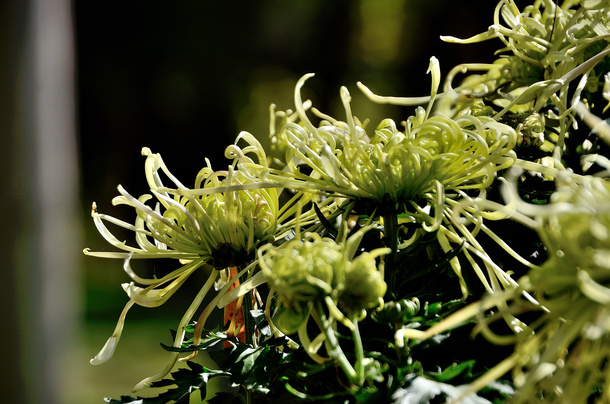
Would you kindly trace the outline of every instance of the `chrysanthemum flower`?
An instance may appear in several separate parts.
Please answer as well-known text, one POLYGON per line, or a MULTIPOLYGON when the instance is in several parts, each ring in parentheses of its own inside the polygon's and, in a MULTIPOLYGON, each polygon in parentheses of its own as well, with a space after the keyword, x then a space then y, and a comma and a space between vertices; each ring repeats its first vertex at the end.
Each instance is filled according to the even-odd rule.
MULTIPOLYGON (((350 96, 346 88, 341 88, 341 98, 346 114, 346 121, 341 121, 311 109, 321 122, 316 127, 308 117, 308 104, 301 100, 300 89, 311 75, 304 76, 297 84, 295 92, 296 111, 300 120, 286 119, 283 127, 273 133, 272 139, 284 153, 282 170, 260 166, 257 175, 266 183, 310 193, 349 200, 360 214, 383 216, 387 244, 394 252, 413 243, 425 232, 437 232, 440 246, 448 253, 455 246, 463 245, 474 268, 488 292, 515 284, 488 256, 465 225, 453 217, 453 210, 461 198, 473 198, 473 192, 484 198, 484 190, 494 181, 497 172, 510 166, 517 158, 512 150, 516 143, 515 130, 488 117, 467 115, 455 119, 430 115, 440 81, 440 71, 437 60, 432 58, 429 70, 432 74, 432 88, 427 111, 420 107, 405 123, 402 131, 391 118, 383 120, 372 134, 368 134, 358 119, 353 117, 350 106, 350 96), (421 227, 401 243, 396 244, 399 238, 397 217, 400 213, 402 222, 416 223, 421 227), (486 270, 482 270, 476 260, 482 260, 486 270)), ((487 227, 481 225, 483 214, 471 208, 467 219, 476 223, 477 229, 493 235, 487 227)), ((450 262, 460 279, 463 294, 469 294, 461 273, 461 265, 456 257, 450 262)), ((402 100, 376 96, 361 85, 372 101, 398 103, 402 100)), ((390 263, 389 270, 396 271, 390 263)))
MULTIPOLYGON (((391 119, 383 120, 370 137, 357 119, 352 116, 350 105, 350 95, 346 88, 341 88, 341 97, 347 116, 347 122, 343 122, 313 110, 322 120, 317 128, 309 119, 300 96, 300 89, 310 75, 306 75, 298 83, 294 96, 301 123, 288 122, 280 131, 283 142, 287 167, 283 172, 271 170, 264 178, 287 187, 374 203, 386 203, 390 209, 435 191, 440 184, 445 190, 462 190, 476 188, 484 188, 492 182, 496 171, 509 165, 514 157, 510 152, 516 141, 514 130, 485 117, 466 117, 456 121, 440 116, 429 117, 427 112, 420 108, 415 115, 407 120, 402 132, 391 119), (312 170, 311 174, 302 173, 303 165, 312 170)), ((438 65, 431 63, 434 79, 438 86, 438 65)))
POLYGON ((537 213, 539 233, 549 253, 549 259, 540 269, 532 270, 520 282, 523 288, 532 293, 546 311, 538 321, 531 325, 531 329, 518 335, 515 353, 512 358, 515 365, 514 377, 519 389, 515 402, 527 402, 528 398, 541 394, 549 402, 560 402, 585 403, 591 392, 598 388, 602 393, 594 400, 601 403, 610 401, 610 373, 607 364, 610 359, 610 185, 606 179, 591 177, 579 177, 576 183, 568 178, 567 182, 560 185, 549 206, 529 206, 530 213, 537 213))
MULTIPOLYGON (((486 319, 476 328, 492 341, 515 344, 515 352, 473 383, 468 392, 476 391, 510 370, 518 390, 512 401, 526 403, 542 400, 553 403, 604 403, 610 401, 610 371, 607 364, 610 359, 610 232, 610 182, 604 178, 589 176, 578 176, 564 170, 557 178, 558 188, 549 205, 529 205, 518 198, 514 184, 504 187, 512 209, 529 225, 536 228, 549 254, 548 260, 541 266, 530 270, 519 282, 519 287, 511 291, 484 299, 481 303, 469 306, 424 333, 402 330, 402 335, 414 338, 425 338, 452 327, 489 308, 497 305, 500 299, 511 313, 537 310, 541 315, 529 324, 518 321, 520 330, 516 335, 498 336, 488 328, 486 319), (535 300, 522 298, 531 295, 535 300), (527 222, 528 215, 534 219, 527 222)), ((610 169, 610 162, 597 155, 598 162, 610 169)))
POLYGON ((473 112, 485 104, 496 120, 511 120, 504 115, 541 113, 545 115, 548 128, 545 132, 545 151, 551 151, 555 143, 562 149, 569 130, 576 118, 575 109, 581 100, 585 100, 589 108, 596 102, 602 102, 602 96, 592 98, 592 94, 602 94, 610 61, 608 41, 610 34, 610 3, 603 1, 565 2, 561 7, 550 1, 539 1, 520 10, 513 0, 500 1, 494 15, 494 23, 488 31, 467 39, 460 39, 448 36, 442 37, 445 41, 465 44, 498 38, 505 44, 505 48, 499 50, 500 58, 490 64, 473 63, 458 65, 449 73, 444 90, 446 95, 443 113, 449 115, 473 112), (454 77, 471 71, 483 71, 483 74, 471 74, 454 88, 453 83, 454 77))
MULTIPOLYGON (((214 172, 209 164, 198 173, 193 188, 188 188, 170 173, 160 156, 145 148, 142 153, 146 156, 145 171, 151 193, 135 198, 119 185, 119 191, 121 195, 113 200, 114 205, 127 205, 135 209, 136 217, 134 225, 98 212, 95 203, 91 214, 96 226, 106 240, 121 252, 93 252, 86 248, 85 254, 98 257, 124 259, 124 270, 134 281, 123 286, 130 299, 111 338, 97 356, 91 360, 92 365, 102 363, 111 357, 120 337, 127 311, 135 304, 147 307, 157 307, 166 302, 195 271, 208 262, 218 270, 224 270, 230 267, 244 267, 255 259, 255 250, 259 245, 272 241, 281 229, 278 224, 292 213, 288 210, 280 210, 277 188, 248 188, 253 181, 233 165, 223 172, 214 172), (141 258, 170 258, 178 260, 181 266, 163 277, 149 279, 138 276, 130 265, 131 260, 141 258), (135 246, 118 239, 107 226, 106 222, 134 232, 135 246), (175 188, 169 188, 163 184, 162 176, 168 178, 175 188), (154 197, 156 204, 148 205, 154 197)), ((180 347, 184 336, 184 328, 191 320, 217 277, 218 271, 213 272, 181 320, 173 346, 180 347)), ((266 160, 262 148, 253 139, 249 139, 252 146, 244 153, 258 152, 260 164, 265 164, 266 160)), ((139 386, 164 376, 172 367, 178 355, 172 354, 172 362, 162 373, 145 380, 139 386)), ((248 157, 242 152, 240 161, 245 162, 248 157)), ((248 133, 239 136, 248 138, 248 133)))
POLYGON ((108 253, 94 253, 87 250, 86 254, 107 258, 126 258, 129 254, 134 258, 172 258, 187 260, 217 261, 216 269, 222 269, 232 265, 242 265, 241 258, 252 254, 257 244, 271 240, 277 229, 278 201, 276 188, 245 190, 250 182, 243 173, 231 166, 228 171, 213 171, 209 164, 198 173, 193 189, 186 188, 171 174, 158 154, 153 154, 146 147, 142 153, 147 156, 145 170, 151 192, 157 199, 156 205, 151 207, 146 203, 154 197, 146 194, 138 198, 132 196, 121 186, 117 187, 121 195, 113 200, 114 205, 124 204, 135 208, 137 216, 135 225, 123 222, 110 216, 98 213, 95 203, 91 214, 99 231, 109 243, 126 252, 108 253), (117 239, 103 222, 108 222, 133 231, 138 247, 133 247, 117 239), (163 183, 159 171, 165 175, 176 185, 176 189, 167 188, 163 183))
POLYGON ((291 334, 298 331, 299 339, 307 352, 314 360, 321 362, 326 360, 317 353, 325 343, 328 355, 341 366, 350 380, 356 384, 363 383, 363 355, 358 328, 358 319, 366 314, 365 310, 380 305, 387 289, 382 270, 378 269, 377 258, 390 252, 390 248, 378 248, 355 256, 363 236, 370 227, 362 228, 346 240, 346 226, 343 226, 337 241, 329 238, 322 237, 316 233, 305 233, 302 239, 298 227, 295 239, 291 240, 276 248, 271 244, 267 244, 258 250, 259 264, 271 290, 266 309, 270 318, 270 299, 275 293, 278 297, 278 308, 273 318, 268 320, 273 328, 277 327, 284 333, 291 334), (343 353, 334 333, 333 329, 337 320, 351 330, 356 346, 356 369, 351 365, 343 353), (312 316, 321 331, 313 340, 309 337, 308 322, 312 316))

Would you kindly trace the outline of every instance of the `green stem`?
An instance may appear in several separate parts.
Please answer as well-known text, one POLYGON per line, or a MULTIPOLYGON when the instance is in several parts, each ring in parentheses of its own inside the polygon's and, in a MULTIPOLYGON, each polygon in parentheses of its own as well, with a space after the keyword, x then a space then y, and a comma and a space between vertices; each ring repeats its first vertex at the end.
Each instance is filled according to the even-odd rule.
POLYGON ((254 346, 254 329, 255 325, 251 315, 252 306, 252 292, 248 292, 246 296, 244 296, 244 301, 242 304, 244 314, 245 332, 245 340, 247 344, 254 346))
POLYGON ((355 368, 357 380, 357 385, 362 386, 364 379, 364 359, 363 346, 359 331, 358 322, 357 318, 352 318, 351 320, 354 326, 352 330, 352 335, 354 340, 355 348, 356 361, 355 362, 355 368))
POLYGON ((398 221, 397 214, 394 210, 390 210, 382 215, 384 228, 385 245, 391 249, 391 253, 386 256, 385 269, 389 275, 389 290, 393 291, 395 288, 397 268, 395 267, 398 244, 398 221))
MULTIPOLYGON (((254 346, 254 327, 255 325, 251 315, 251 311, 253 307, 252 302, 252 292, 250 291, 243 297, 242 306, 243 314, 244 318, 245 336, 245 343, 254 346)), ((244 274, 240 280, 241 284, 247 280, 248 275, 244 274)))
POLYGON ((321 302, 318 302, 316 309, 322 327, 321 328, 326 337, 328 355, 335 360, 336 363, 341 367, 351 383, 353 384, 357 384, 359 380, 359 376, 346 357, 341 348, 330 324, 326 316, 323 308, 321 302))

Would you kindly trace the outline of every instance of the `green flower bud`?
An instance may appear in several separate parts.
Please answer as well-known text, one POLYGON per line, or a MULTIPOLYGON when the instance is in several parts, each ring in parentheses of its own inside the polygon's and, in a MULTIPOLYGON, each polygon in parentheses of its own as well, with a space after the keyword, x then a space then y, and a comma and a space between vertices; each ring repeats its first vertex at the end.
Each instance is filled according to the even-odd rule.
POLYGON ((342 251, 341 245, 330 239, 321 237, 314 233, 306 233, 304 240, 291 240, 279 248, 270 248, 271 245, 264 246, 261 250, 261 264, 263 272, 270 286, 274 288, 287 308, 299 311, 310 301, 319 299, 331 294, 333 290, 343 283, 345 267, 347 260, 342 251))
POLYGON ((339 296, 339 307, 347 313, 345 314, 357 313, 363 310, 379 305, 380 300, 385 294, 387 287, 382 274, 378 271, 374 256, 366 252, 358 256, 346 267, 344 286, 339 296))
POLYGON ((440 302, 436 302, 431 304, 426 304, 425 311, 426 315, 435 315, 439 313, 441 311, 442 307, 442 303, 440 302))
POLYGON ((297 330, 308 318, 314 302, 324 302, 333 316, 341 321, 360 315, 366 309, 378 305, 386 292, 387 287, 383 278, 383 272, 377 269, 376 260, 379 256, 390 253, 390 248, 378 248, 354 257, 363 236, 371 227, 359 230, 346 241, 343 230, 338 238, 339 242, 329 238, 324 238, 316 233, 305 233, 302 240, 297 231, 297 238, 287 242, 279 247, 269 243, 258 250, 259 262, 266 280, 279 297, 280 305, 274 317, 277 326, 282 332, 291 333, 297 330))
POLYGON ((525 119, 518 125, 517 130, 519 134, 518 143, 521 146, 531 146, 540 147, 544 142, 545 121, 544 116, 537 113, 533 113, 529 114, 525 114, 525 119))
POLYGON ((418 314, 420 310, 420 303, 418 298, 414 298, 410 299, 402 299, 398 301, 385 302, 383 309, 374 314, 374 319, 379 322, 407 324, 410 320, 418 314))

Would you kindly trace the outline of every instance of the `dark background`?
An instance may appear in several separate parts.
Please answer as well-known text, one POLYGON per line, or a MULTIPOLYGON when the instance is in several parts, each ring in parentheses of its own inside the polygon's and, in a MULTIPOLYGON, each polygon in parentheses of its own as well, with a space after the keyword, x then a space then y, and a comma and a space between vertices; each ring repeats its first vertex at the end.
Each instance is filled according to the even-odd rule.
MULTIPOLYGON (((446 44, 439 39, 440 34, 466 37, 484 31, 491 24, 495 1, 410 0, 372 1, 321 0, 299 1, 269 0, 252 2, 168 1, 78 1, 74 3, 77 48, 79 128, 84 200, 102 203, 106 195, 115 193, 118 182, 138 189, 142 185, 143 161, 139 152, 144 145, 161 154, 172 170, 188 184, 208 156, 215 167, 224 168, 223 150, 241 130, 251 131, 263 142, 267 135, 268 105, 274 101, 280 110, 292 107, 293 86, 302 74, 313 72, 317 75, 307 83, 305 95, 312 97, 316 106, 341 118, 344 113, 336 108, 340 86, 345 85, 357 96, 356 81, 362 81, 379 94, 420 96, 429 94, 430 80, 426 72, 430 56, 438 56, 444 73, 459 62, 489 61, 498 44, 466 45, 446 44)), ((364 116, 356 107, 354 113, 361 118, 371 118, 374 126, 383 116, 372 111, 373 116, 364 116)), ((398 121, 408 117, 406 110, 389 117, 398 121)), ((386 107, 382 113, 395 112, 386 107)))

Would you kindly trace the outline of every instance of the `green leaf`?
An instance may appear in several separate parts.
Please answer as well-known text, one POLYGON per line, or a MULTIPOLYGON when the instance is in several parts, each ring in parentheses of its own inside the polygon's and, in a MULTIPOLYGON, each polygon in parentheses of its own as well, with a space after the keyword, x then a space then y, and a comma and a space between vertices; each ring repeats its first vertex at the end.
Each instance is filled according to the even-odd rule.
POLYGON ((168 346, 162 343, 161 342, 161 346, 166 350, 172 352, 182 352, 205 351, 210 348, 215 346, 220 343, 228 340, 233 341, 233 339, 227 337, 225 332, 215 331, 210 331, 203 337, 198 345, 185 344, 181 347, 168 346))
POLYGON ((164 379, 153 383, 150 387, 155 388, 165 387, 173 385, 177 386, 176 388, 167 390, 156 397, 147 398, 126 396, 121 396, 120 400, 105 398, 105 402, 113 404, 164 404, 170 402, 175 402, 175 404, 189 404, 189 397, 196 391, 200 391, 201 397, 205 397, 207 392, 207 384, 210 379, 221 376, 229 376, 225 371, 207 369, 199 364, 192 362, 187 362, 188 368, 181 368, 171 374, 171 378, 164 379))
POLYGON ((475 363, 475 360, 469 360, 459 363, 454 363, 446 368, 440 373, 430 373, 429 375, 439 382, 447 382, 453 379, 466 371, 470 373, 475 363))

